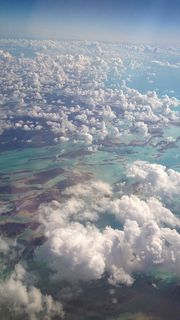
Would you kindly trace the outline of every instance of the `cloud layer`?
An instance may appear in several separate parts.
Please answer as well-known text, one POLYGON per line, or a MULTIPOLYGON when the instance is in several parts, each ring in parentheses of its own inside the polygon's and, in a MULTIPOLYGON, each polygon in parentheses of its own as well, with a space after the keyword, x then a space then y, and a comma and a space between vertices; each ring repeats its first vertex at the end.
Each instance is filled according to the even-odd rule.
MULTIPOLYGON (((161 96, 154 90, 143 93, 127 86, 129 79, 128 73, 134 72, 134 70, 145 70, 140 57, 151 59, 150 55, 154 48, 139 47, 131 45, 127 46, 106 45, 100 42, 64 41, 1 40, 0 45, 4 48, 9 47, 10 52, 15 45, 21 51, 29 51, 28 55, 23 54, 19 56, 11 54, 6 50, 0 50, 0 66, 2 86, 2 93, 0 97, 0 103, 2 104, 1 133, 13 130, 13 136, 21 137, 23 143, 29 145, 36 143, 37 131, 43 145, 49 138, 49 143, 61 143, 69 140, 78 142, 92 150, 92 146, 110 143, 117 144, 127 140, 139 139, 147 142, 155 134, 162 132, 168 123, 179 123, 179 112, 174 109, 180 104, 179 100, 174 97, 166 95, 161 96)), ((169 54, 168 50, 162 54, 169 54)), ((172 56, 178 53, 171 52, 172 56)), ((161 52, 159 48, 157 55, 161 52)), ((20 142, 18 138, 15 143, 20 142)))

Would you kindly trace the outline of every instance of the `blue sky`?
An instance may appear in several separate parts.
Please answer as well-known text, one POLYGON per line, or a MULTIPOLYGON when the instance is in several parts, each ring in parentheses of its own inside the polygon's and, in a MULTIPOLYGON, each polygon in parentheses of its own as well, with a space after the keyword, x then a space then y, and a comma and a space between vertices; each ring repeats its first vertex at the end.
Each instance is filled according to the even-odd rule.
POLYGON ((16 0, 0 0, 0 36, 20 37, 67 38, 119 41, 119 40, 128 41, 135 40, 152 41, 173 41, 177 42, 180 35, 180 0, 95 0, 16 0))

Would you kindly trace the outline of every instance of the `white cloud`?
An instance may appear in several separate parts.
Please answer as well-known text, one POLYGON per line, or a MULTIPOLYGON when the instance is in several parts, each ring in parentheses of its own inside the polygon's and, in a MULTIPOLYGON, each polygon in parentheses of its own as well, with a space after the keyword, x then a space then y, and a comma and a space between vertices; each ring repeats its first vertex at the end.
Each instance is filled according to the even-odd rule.
POLYGON ((27 286, 25 282, 26 271, 20 264, 16 264, 14 272, 11 274, 10 278, 1 283, 0 290, 0 305, 6 307, 13 316, 15 312, 15 314, 28 315, 29 319, 33 320, 38 319, 52 319, 53 316, 59 316, 61 319, 63 316, 63 312, 61 304, 53 299, 50 295, 43 295, 39 289, 33 286, 27 286))
MULTIPOLYGON (((85 43, 81 42, 81 44, 69 41, 69 45, 65 42, 61 43, 57 41, 28 41, 22 40, 14 41, 10 40, 6 41, 2 40, 0 43, 10 47, 15 45, 22 49, 27 46, 35 50, 41 50, 33 57, 22 56, 21 58, 14 56, 10 59, 3 60, 0 66, 3 80, 3 90, 12 92, 7 96, 2 94, 1 99, 3 104, 13 103, 14 108, 9 111, 13 120, 17 114, 23 118, 25 116, 47 120, 50 129, 58 140, 62 134, 72 140, 72 135, 76 134, 81 141, 82 137, 79 133, 79 121, 87 125, 88 132, 92 137, 86 135, 84 138, 85 144, 90 145, 96 143, 97 139, 105 140, 108 135, 108 140, 116 143, 125 124, 130 128, 134 127, 138 129, 143 138, 146 138, 153 123, 157 124, 159 128, 164 129, 163 124, 172 121, 179 121, 179 114, 171 109, 179 105, 179 100, 166 96, 159 97, 156 91, 150 91, 145 94, 139 92, 122 84, 121 89, 109 88, 107 84, 110 73, 116 77, 123 77, 126 66, 126 56, 130 54, 131 57, 132 46, 121 47, 121 51, 115 46, 111 47, 112 56, 108 51, 110 48, 105 46, 101 52, 101 56, 95 56, 93 47, 88 47, 85 43), (63 96, 67 98, 67 102, 58 97, 63 96), (45 47, 50 49, 47 54, 45 47), (54 55, 54 49, 59 53, 54 55), (26 70, 26 77, 24 77, 24 70, 26 70), (9 74, 9 68, 12 72, 9 74), (92 131, 92 124, 94 128, 92 131)), ((143 68, 142 64, 138 60, 129 62, 132 68, 143 68)), ((3 120, 4 125, 1 125, 2 131, 7 128, 7 123, 3 120)), ((1 55, 6 56, 9 54, 1 49, 1 55)), ((37 130, 41 127, 41 123, 39 126, 34 127, 30 130, 37 130)), ((9 128, 13 126, 13 121, 8 124, 9 128)), ((23 130, 29 130, 26 123, 23 130)), ((99 42, 98 46, 103 46, 99 42)))
POLYGON ((179 194, 180 190, 180 173, 172 169, 169 169, 162 165, 158 164, 152 164, 147 162, 141 161, 135 161, 129 168, 127 173, 128 177, 132 178, 135 182, 139 182, 141 185, 141 189, 142 193, 146 193, 149 195, 157 196, 166 200, 165 198, 168 197, 169 200, 174 196, 179 194))
POLYGON ((6 60, 12 59, 12 55, 8 52, 3 50, 0 50, 0 58, 1 58, 8 59, 6 60))
POLYGON ((136 122, 134 125, 136 129, 137 129, 139 134, 143 137, 147 137, 148 135, 148 128, 147 124, 146 124, 143 122, 136 122))
POLYGON ((137 196, 133 195, 129 196, 125 195, 120 198, 121 199, 116 199, 108 202, 107 207, 103 208, 115 215, 117 219, 124 223, 128 219, 132 220, 137 221, 140 226, 147 222, 151 220, 155 221, 159 224, 165 224, 169 225, 173 227, 180 226, 180 222, 178 218, 176 218, 170 210, 164 207, 160 201, 155 198, 150 198, 146 201, 140 200, 137 196))
POLYGON ((62 193, 69 198, 61 202, 54 201, 49 204, 41 205, 39 210, 40 220, 45 225, 45 234, 48 240, 40 247, 36 251, 36 259, 42 261, 44 258, 53 272, 52 280, 64 280, 70 281, 84 280, 86 281, 101 278, 104 274, 108 274, 109 282, 113 284, 120 282, 129 285, 133 283, 134 272, 140 271, 145 273, 154 266, 160 266, 167 271, 172 271, 179 274, 180 252, 178 248, 180 244, 180 235, 174 228, 179 227, 180 220, 156 198, 149 198, 145 201, 140 199, 135 195, 119 197, 119 193, 113 192, 109 185, 99 181, 97 182, 93 181, 88 183, 80 184, 69 187, 62 193), (100 230, 93 224, 107 215, 105 214, 111 214, 122 225, 121 229, 112 228, 112 226, 106 226, 104 229, 100 230))
POLYGON ((178 63, 171 63, 167 61, 163 61, 155 60, 151 62, 153 63, 163 67, 167 67, 171 68, 178 69, 180 68, 180 64, 178 63))

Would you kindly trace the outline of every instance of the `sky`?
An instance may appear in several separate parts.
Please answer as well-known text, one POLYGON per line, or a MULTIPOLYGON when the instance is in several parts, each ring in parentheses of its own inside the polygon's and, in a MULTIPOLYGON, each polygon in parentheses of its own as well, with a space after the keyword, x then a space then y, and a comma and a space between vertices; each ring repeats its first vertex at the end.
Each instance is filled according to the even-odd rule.
POLYGON ((66 38, 75 39, 100 40, 115 41, 130 41, 163 42, 176 43, 180 37, 180 0, 83 0, 4 0, 0 0, 0 37, 14 37, 53 38, 62 39, 66 38))

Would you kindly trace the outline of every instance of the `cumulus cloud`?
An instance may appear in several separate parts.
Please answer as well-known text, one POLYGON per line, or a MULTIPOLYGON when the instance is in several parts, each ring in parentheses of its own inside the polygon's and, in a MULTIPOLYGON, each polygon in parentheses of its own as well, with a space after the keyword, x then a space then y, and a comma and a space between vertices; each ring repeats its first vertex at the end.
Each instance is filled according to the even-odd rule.
POLYGON ((1 283, 0 290, 0 307, 7 308, 9 312, 13 315, 22 315, 28 316, 30 320, 41 319, 51 319, 55 316, 62 318, 63 316, 63 312, 61 304, 58 302, 53 300, 52 296, 48 295, 43 295, 39 289, 33 286, 27 286, 25 282, 26 270, 19 264, 17 264, 13 273, 11 274, 10 278, 1 283))
POLYGON ((46 260, 53 273, 51 279, 54 280, 64 280, 72 282, 80 280, 86 281, 100 278, 106 275, 108 276, 108 280, 111 284, 122 283, 129 285, 133 284, 135 271, 148 272, 153 267, 159 266, 167 271, 179 273, 180 253, 178 246, 180 243, 180 236, 175 228, 178 228, 180 223, 179 219, 157 199, 153 197, 143 200, 134 195, 126 196, 127 195, 120 196, 118 192, 114 192, 109 185, 99 181, 93 182, 76 185, 66 188, 62 195, 68 197, 61 202, 54 201, 48 204, 41 205, 39 209, 40 221, 45 225, 45 233, 47 240, 42 246, 37 249, 35 255, 37 260, 46 260), (114 228, 110 223, 100 230, 96 225, 99 220, 105 218, 109 214, 120 223, 120 227, 114 228))
POLYGON ((178 69, 180 68, 180 63, 171 63, 167 61, 165 61, 153 60, 152 63, 156 64, 162 67, 166 67, 178 69))
POLYGON ((0 50, 0 58, 7 59, 7 60, 12 59, 12 55, 8 52, 4 50, 0 50))
POLYGON ((179 194, 180 190, 180 173, 172 169, 169 169, 162 165, 158 164, 152 164, 148 162, 142 161, 135 161, 129 168, 127 173, 128 177, 132 178, 134 182, 139 182, 141 186, 142 193, 146 193, 150 195, 157 196, 166 200, 165 198, 172 199, 172 197, 179 194))
POLYGON ((50 268, 54 273, 51 279, 72 281, 100 279, 107 272, 109 275, 109 281, 112 283, 121 283, 132 284, 134 272, 139 271, 146 272, 154 266, 159 265, 167 270, 179 272, 180 253, 178 247, 180 243, 180 236, 177 231, 167 228, 160 227, 155 221, 151 220, 140 225, 134 220, 126 219, 122 230, 114 229, 111 227, 106 227, 102 232, 94 226, 90 225, 85 226, 77 222, 71 223, 64 227, 54 226, 53 230, 47 231, 48 241, 36 251, 37 259, 46 259, 50 268))
POLYGON ((100 181, 89 181, 88 183, 78 184, 66 188, 62 193, 63 196, 68 197, 65 201, 59 202, 55 200, 48 204, 41 204, 39 208, 39 215, 40 219, 43 224, 53 228, 55 224, 61 225, 66 225, 68 221, 72 220, 79 221, 97 221, 101 210, 98 210, 101 206, 102 201, 106 202, 106 199, 112 195, 112 189, 110 185, 104 182, 100 181))
POLYGON ((85 133, 80 136, 83 138, 83 139, 86 145, 91 145, 93 141, 93 136, 92 135, 88 133, 85 133))
POLYGON ((146 123, 142 122, 136 122, 134 125, 134 126, 137 130, 139 134, 143 137, 147 137, 148 135, 148 127, 146 123))
POLYGON ((45 257, 45 251, 47 254, 47 259, 45 259, 49 262, 49 266, 55 273, 54 278, 60 280, 65 279, 69 281, 88 280, 97 279, 101 277, 105 269, 105 264, 103 256, 103 237, 101 233, 95 227, 91 226, 84 227, 81 223, 74 223, 62 228, 56 228, 48 233, 49 235, 49 239, 41 249, 40 247, 37 253, 38 258, 45 257))
POLYGON ((178 218, 176 218, 170 210, 164 207, 160 201, 155 198, 150 198, 145 201, 138 198, 137 196, 133 195, 129 196, 125 195, 119 199, 113 200, 108 203, 106 210, 110 210, 111 213, 115 215, 116 218, 122 222, 125 222, 126 219, 129 219, 137 221, 139 225, 142 225, 150 220, 156 221, 159 224, 166 224, 175 227, 180 226, 180 222, 178 218))
POLYGON ((63 192, 64 195, 74 195, 80 197, 87 196, 85 197, 91 196, 89 197, 95 196, 95 199, 97 195, 97 197, 110 196, 112 193, 112 189, 110 185, 109 184, 99 180, 100 181, 90 181, 87 185, 86 183, 82 184, 80 184, 70 187, 66 188, 63 192))
MULTIPOLYGON (((133 46, 117 47, 110 47, 104 46, 103 50, 95 54, 93 46, 87 46, 85 42, 69 42, 68 46, 66 42, 52 41, 22 41, 2 40, 0 43, 12 49, 15 45, 22 49, 27 47, 35 50, 36 54, 31 57, 23 56, 19 57, 15 56, 11 57, 8 52, 1 50, 0 55, 4 61, 0 61, 0 68, 3 86, 3 92, 11 92, 8 96, 4 94, 0 96, 3 105, 5 104, 11 117, 11 121, 2 120, 2 132, 8 128, 30 131, 47 129, 46 124, 52 133, 52 141, 59 142, 61 137, 67 137, 71 142, 75 138, 79 141, 85 141, 84 145, 94 145, 99 139, 102 143, 107 140, 118 144, 121 133, 126 125, 129 129, 135 129, 145 140, 151 133, 151 126, 156 123, 159 128, 164 129, 164 124, 171 121, 179 122, 179 114, 173 109, 180 104, 178 99, 167 96, 159 96, 154 90, 143 94, 136 90, 123 85, 118 89, 114 87, 109 87, 109 77, 114 77, 118 83, 123 76, 127 66, 126 56, 131 53, 133 46), (41 122, 36 126, 29 127, 27 123, 21 126, 18 121, 14 127, 14 120, 18 114, 22 119, 27 116, 41 122), (80 128, 83 124, 87 126, 87 132, 83 132, 80 128), (9 104, 13 104, 14 108, 9 108, 9 104), (53 54, 55 49, 58 54, 53 54), (48 53, 44 49, 49 48, 48 53), (23 76, 26 71, 26 77, 23 76)), ((130 61, 131 68, 142 67, 140 61, 130 61)), ((142 49, 141 54, 147 54, 142 49)), ((99 42, 98 47, 103 46, 99 42)))

